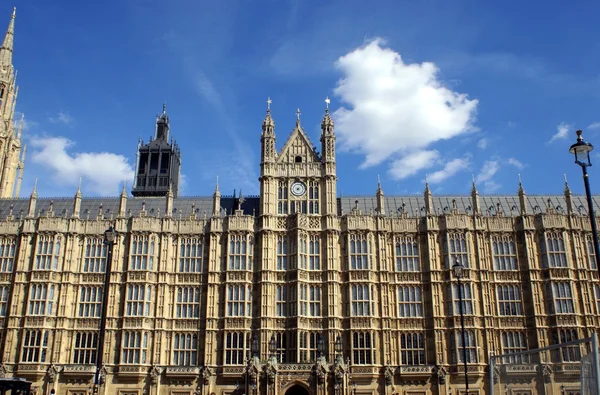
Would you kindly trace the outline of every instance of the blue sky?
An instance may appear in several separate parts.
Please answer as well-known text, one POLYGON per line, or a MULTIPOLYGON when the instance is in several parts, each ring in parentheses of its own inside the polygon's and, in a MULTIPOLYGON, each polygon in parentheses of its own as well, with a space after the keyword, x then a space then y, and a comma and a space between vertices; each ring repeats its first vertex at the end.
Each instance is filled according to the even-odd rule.
MULTIPOLYGON (((301 109, 302 126, 317 147, 325 97, 330 97, 338 138, 338 190, 345 194, 374 195, 378 174, 387 195, 421 193, 426 177, 437 194, 468 194, 473 175, 481 193, 516 194, 519 172, 528 194, 561 194, 565 172, 575 193, 582 193, 581 173, 567 151, 575 139, 574 129, 583 129, 585 139, 600 146, 600 79, 599 2, 581 1, 568 7, 565 2, 402 1, 302 0, 211 1, 105 0, 100 8, 88 2, 32 0, 17 0, 0 4, 0 22, 7 26, 13 6, 17 6, 14 63, 19 72, 19 112, 25 113, 28 150, 22 196, 28 196, 37 177, 40 196, 73 196, 82 176, 84 195, 118 195, 123 179, 131 183, 138 137, 147 140, 154 130, 155 117, 166 100, 171 121, 171 133, 182 149, 185 195, 211 195, 218 175, 223 194, 242 188, 246 194, 258 194, 261 125, 269 95, 280 149, 294 127, 296 107, 301 109)), ((593 190, 600 188, 600 154, 593 153, 598 166, 591 168, 593 190)))

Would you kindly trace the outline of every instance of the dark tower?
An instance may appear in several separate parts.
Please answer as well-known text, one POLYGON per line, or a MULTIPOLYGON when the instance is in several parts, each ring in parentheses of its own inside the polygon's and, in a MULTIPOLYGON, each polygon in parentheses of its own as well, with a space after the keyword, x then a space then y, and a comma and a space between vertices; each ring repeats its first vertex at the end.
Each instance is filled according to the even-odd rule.
POLYGON ((174 197, 178 197, 178 186, 181 162, 180 149, 174 141, 169 142, 169 118, 166 112, 166 104, 165 104, 161 115, 157 117, 156 126, 154 137, 147 145, 140 140, 138 148, 135 179, 132 191, 132 195, 137 197, 148 196, 167 196, 170 185, 174 197))

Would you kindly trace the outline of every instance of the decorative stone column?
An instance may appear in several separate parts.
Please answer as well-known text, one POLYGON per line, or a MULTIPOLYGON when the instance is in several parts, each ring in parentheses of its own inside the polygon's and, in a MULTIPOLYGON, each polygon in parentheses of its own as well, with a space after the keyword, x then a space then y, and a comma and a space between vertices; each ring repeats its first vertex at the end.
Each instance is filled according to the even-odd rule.
POLYGON ((314 380, 316 384, 316 395, 327 395, 327 379, 329 372, 329 368, 325 357, 322 356, 318 358, 316 363, 313 368, 313 374, 314 380))

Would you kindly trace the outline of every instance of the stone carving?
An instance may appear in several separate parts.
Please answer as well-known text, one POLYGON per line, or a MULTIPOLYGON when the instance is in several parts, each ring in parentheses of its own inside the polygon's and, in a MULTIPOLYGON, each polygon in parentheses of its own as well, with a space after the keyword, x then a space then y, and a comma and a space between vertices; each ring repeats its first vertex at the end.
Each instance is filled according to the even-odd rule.
POLYGON ((319 357, 313 369, 313 374, 318 384, 323 384, 325 381, 329 372, 329 370, 328 366, 324 357, 319 357))
POLYGON ((264 368, 265 375, 269 383, 269 384, 273 384, 275 382, 277 373, 277 360, 273 358, 271 360, 270 358, 264 368))
POLYGON ((545 365, 542 365, 542 373, 545 383, 549 383, 548 384, 552 382, 553 371, 551 366, 547 364, 543 364, 545 365))
POLYGON ((151 385, 155 385, 158 384, 159 380, 163 370, 160 368, 156 366, 155 366, 150 370, 151 385))
POLYGON ((260 362, 258 358, 257 357, 253 357, 253 358, 249 360, 246 371, 247 377, 250 385, 256 385, 259 374, 261 370, 260 366, 260 362))
POLYGON ((0 378, 5 378, 6 376, 6 370, 4 364, 3 364, 1 365, 0 366, 0 378))
POLYGON ((393 384, 394 377, 395 371, 396 370, 394 367, 390 366, 386 366, 384 370, 385 379, 386 385, 390 385, 393 384))
POLYGON ((435 371, 438 379, 438 383, 441 384, 445 384, 446 382, 446 377, 448 374, 448 373, 447 369, 443 366, 438 365, 435 367, 435 371))
POLYGON ((497 384, 500 378, 501 369, 500 368, 498 365, 495 365, 493 375, 494 383, 497 384))
POLYGON ((340 364, 338 364, 336 363, 334 370, 334 374, 337 380, 341 381, 344 377, 345 371, 344 367, 340 364))
POLYGON ((201 374, 202 380, 204 384, 208 384, 213 373, 212 371, 209 367, 205 366, 204 366, 201 371, 201 374))
POLYGON ((58 373, 58 371, 53 364, 47 369, 48 381, 49 383, 53 383, 55 380, 58 373))

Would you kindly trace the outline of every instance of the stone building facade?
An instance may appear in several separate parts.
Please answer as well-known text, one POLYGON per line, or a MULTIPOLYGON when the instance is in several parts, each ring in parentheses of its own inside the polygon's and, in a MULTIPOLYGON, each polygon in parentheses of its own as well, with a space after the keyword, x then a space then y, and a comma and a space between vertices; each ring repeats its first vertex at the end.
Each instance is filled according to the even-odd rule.
MULTIPOLYGON (((298 122, 280 151, 276 147, 275 125, 269 109, 262 125, 260 196, 221 196, 218 184, 212 197, 175 197, 179 173, 166 169, 168 189, 163 197, 140 188, 135 198, 125 191, 117 198, 84 198, 79 189, 73 198, 39 198, 35 189, 28 199, 0 199, 0 376, 21 377, 33 381, 38 394, 82 395, 92 393, 103 292, 109 292, 99 393, 124 395, 335 394, 342 395, 399 394, 465 394, 457 282, 450 267, 458 260, 467 268, 463 286, 470 393, 488 394, 488 356, 530 349, 591 336, 600 326, 600 286, 584 197, 573 196, 566 184, 562 194, 551 196, 527 196, 520 182, 516 196, 479 196, 475 185, 467 196, 433 196, 427 186, 422 196, 385 196, 380 184, 372 197, 340 197, 337 192, 335 129, 327 109, 323 118, 320 151, 314 147, 298 122), (103 289, 108 251, 102 233, 113 225, 116 231, 108 289, 103 289)), ((580 386, 570 373, 578 362, 561 354, 541 368, 522 369, 503 389, 509 394, 566 393, 576 394, 580 386)))

